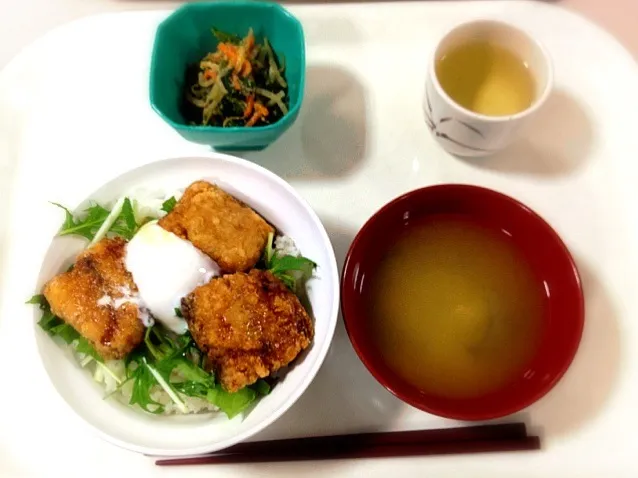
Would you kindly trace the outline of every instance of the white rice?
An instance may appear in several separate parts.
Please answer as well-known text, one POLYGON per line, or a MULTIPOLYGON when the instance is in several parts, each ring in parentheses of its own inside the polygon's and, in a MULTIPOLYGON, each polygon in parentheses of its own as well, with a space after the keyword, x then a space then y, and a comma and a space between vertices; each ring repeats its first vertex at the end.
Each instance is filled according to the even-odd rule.
POLYGON ((185 190, 181 189, 171 191, 155 190, 143 188, 133 190, 128 196, 134 199, 134 209, 136 220, 140 223, 147 218, 160 218, 166 215, 166 212, 161 209, 164 202, 172 197, 178 202, 185 190))
POLYGON ((293 239, 286 235, 282 235, 276 237, 274 241, 274 247, 275 251, 282 255, 289 255, 297 257, 301 255, 299 250, 293 240, 293 239))
MULTIPOLYGON (((189 397, 181 394, 180 397, 189 411, 189 414, 198 414, 216 412, 220 410, 215 406, 206 400, 194 397, 189 397)), ((183 413, 175 403, 170 398, 166 392, 158 386, 156 386, 151 394, 151 398, 164 406, 163 415, 183 415, 183 413)), ((123 397, 125 400, 124 404, 128 404, 129 398, 123 397)))
MULTIPOLYGON (((157 385, 152 387, 150 395, 153 400, 162 405, 164 409, 162 414, 167 415, 172 415, 176 414, 180 415, 184 414, 161 386, 157 385)), ((197 414, 218 411, 218 408, 206 400, 188 396, 178 393, 180 398, 184 403, 188 410, 188 414, 197 414)), ((117 400, 126 405, 130 402, 133 388, 133 384, 132 381, 125 383, 121 388, 114 396, 117 400)), ((174 373, 172 379, 184 379, 184 377, 180 377, 179 374, 174 373)), ((109 392, 105 382, 105 386, 108 394, 109 392)), ((151 404, 150 408, 153 409, 155 406, 151 404)))
MULTIPOLYGON (((90 366, 94 380, 102 386, 106 395, 112 397, 125 405, 129 405, 133 389, 133 381, 129 381, 119 388, 126 376, 125 364, 124 360, 113 360, 107 361, 103 364, 99 364, 83 354, 73 353, 82 367, 90 366)), ((152 387, 150 395, 152 399, 164 407, 163 415, 184 414, 161 386, 156 385, 152 387)), ((206 400, 188 396, 178 393, 180 398, 184 402, 189 414, 197 414, 218 411, 218 408, 206 400)), ((172 382, 186 379, 175 371, 172 376, 172 382)), ((149 406, 153 409, 154 405, 149 406)))

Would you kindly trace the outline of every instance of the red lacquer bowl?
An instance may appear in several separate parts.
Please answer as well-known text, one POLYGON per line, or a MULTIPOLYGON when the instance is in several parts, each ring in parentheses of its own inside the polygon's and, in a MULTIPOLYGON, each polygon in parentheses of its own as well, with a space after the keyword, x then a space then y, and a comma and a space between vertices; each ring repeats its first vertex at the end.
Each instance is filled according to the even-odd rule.
POLYGON ((530 405, 549 392, 565 373, 574 358, 581 338, 584 322, 584 302, 580 278, 574 261, 566 247, 554 230, 539 216, 523 204, 507 196, 485 188, 454 184, 428 187, 410 192, 390 202, 370 218, 355 238, 346 257, 341 283, 342 312, 349 337, 358 356, 377 380, 398 398, 415 407, 438 416, 462 420, 485 420, 509 415, 530 405), (387 366, 369 334, 366 300, 366 287, 385 251, 409 223, 434 214, 466 214, 473 220, 506 230, 510 233, 515 244, 529 263, 539 281, 543 281, 547 294, 540 345, 535 356, 521 374, 501 389, 485 396, 468 399, 452 399, 426 394, 397 375, 387 366))

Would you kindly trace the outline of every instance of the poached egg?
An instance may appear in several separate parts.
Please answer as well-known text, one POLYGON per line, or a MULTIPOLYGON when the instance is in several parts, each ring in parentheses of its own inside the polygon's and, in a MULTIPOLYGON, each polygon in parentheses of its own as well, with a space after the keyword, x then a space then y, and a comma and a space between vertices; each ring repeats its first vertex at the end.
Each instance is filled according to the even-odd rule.
POLYGON ((183 239, 159 226, 155 220, 143 225, 128 244, 126 252, 125 265, 138 288, 141 302, 154 318, 170 330, 178 334, 187 333, 188 327, 180 312, 181 299, 199 286, 209 282, 211 278, 220 275, 220 268, 213 260, 196 248, 188 241, 183 239))

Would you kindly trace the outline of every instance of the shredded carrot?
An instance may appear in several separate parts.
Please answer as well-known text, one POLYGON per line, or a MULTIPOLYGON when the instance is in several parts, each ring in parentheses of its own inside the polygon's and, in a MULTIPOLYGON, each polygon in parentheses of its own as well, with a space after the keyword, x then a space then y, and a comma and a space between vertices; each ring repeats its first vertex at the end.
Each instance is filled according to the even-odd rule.
POLYGON ((269 113, 269 110, 259 102, 255 102, 254 109, 255 107, 255 111, 259 113, 261 117, 267 117, 269 113))
POLYGON ((241 84, 239 80, 239 78, 236 73, 233 73, 232 76, 232 84, 233 88, 237 91, 241 91, 241 84))
POLYGON ((204 77, 207 79, 216 79, 217 75, 217 74, 214 70, 208 69, 207 68, 204 72, 204 77))
POLYGON ((238 54, 237 50, 237 46, 231 44, 223 43, 218 43, 218 49, 228 60, 230 64, 235 64, 237 59, 238 54))
POLYGON ((248 34, 245 38, 244 41, 245 47, 247 52, 251 52, 255 44, 255 38, 252 29, 250 29, 248 34))
POLYGON ((246 78, 248 76, 252 73, 252 66, 250 62, 249 61, 245 61, 242 68, 241 73, 242 77, 246 78))
POLYGON ((235 73, 239 73, 242 69, 245 61, 243 48, 242 50, 241 47, 238 51, 238 54, 234 65, 234 69, 235 73))
POLYGON ((254 113, 246 124, 246 126, 253 126, 261 119, 266 117, 269 113, 268 109, 259 102, 254 102, 254 113))
POLYGON ((243 115, 244 119, 250 117, 253 112, 254 106, 254 95, 250 95, 247 97, 246 106, 243 115))

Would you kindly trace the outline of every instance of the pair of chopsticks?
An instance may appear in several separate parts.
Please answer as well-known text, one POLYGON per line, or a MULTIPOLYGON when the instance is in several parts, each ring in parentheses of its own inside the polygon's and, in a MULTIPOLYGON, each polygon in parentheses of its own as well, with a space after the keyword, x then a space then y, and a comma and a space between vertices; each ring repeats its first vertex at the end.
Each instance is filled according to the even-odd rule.
POLYGON ((541 449, 539 436, 528 436, 525 423, 511 423, 453 428, 381 433, 373 433, 288 439, 242 443, 213 454, 196 457, 157 460, 155 465, 164 466, 208 464, 223 464, 343 459, 400 457, 436 455, 535 450, 541 449))

